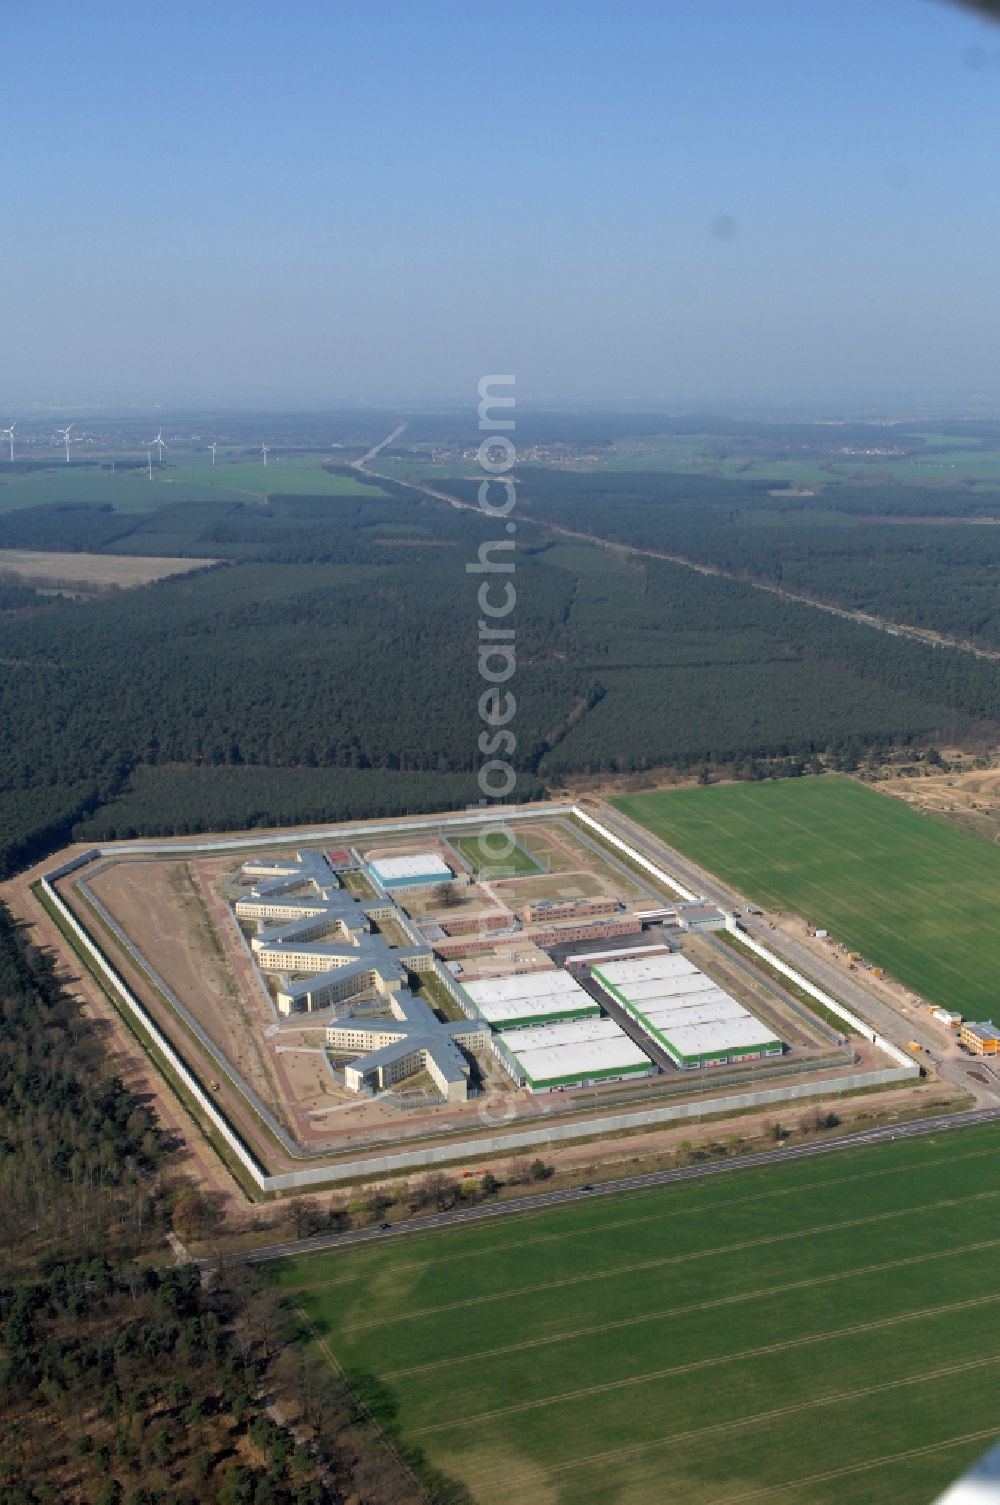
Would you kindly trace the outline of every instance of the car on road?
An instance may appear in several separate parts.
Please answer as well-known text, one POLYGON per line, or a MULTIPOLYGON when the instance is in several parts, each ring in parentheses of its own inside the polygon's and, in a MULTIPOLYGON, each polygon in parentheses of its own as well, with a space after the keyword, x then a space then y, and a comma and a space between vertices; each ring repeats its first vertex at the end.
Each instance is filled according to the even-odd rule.
POLYGON ((382 1222, 379 1226, 379 1231, 384 1231, 389 1230, 392 1226, 392 1224, 388 1222, 382 1222))

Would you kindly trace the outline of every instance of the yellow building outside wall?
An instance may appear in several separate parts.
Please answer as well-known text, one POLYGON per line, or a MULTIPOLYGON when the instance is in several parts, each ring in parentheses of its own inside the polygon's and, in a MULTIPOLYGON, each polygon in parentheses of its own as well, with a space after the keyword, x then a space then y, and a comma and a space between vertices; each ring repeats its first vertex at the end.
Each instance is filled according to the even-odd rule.
POLYGON ((996 1055, 1000 1050, 1000 1032, 991 1021, 977 1023, 973 1022, 962 1024, 959 1041, 974 1053, 988 1055, 996 1055))

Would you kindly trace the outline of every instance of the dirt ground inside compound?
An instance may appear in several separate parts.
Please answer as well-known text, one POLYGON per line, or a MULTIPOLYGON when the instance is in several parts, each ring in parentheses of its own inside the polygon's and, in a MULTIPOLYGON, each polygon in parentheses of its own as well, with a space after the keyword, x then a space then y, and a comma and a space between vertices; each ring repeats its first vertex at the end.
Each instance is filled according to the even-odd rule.
POLYGON ((90 888, 134 942, 139 953, 156 970, 235 1069, 279 1119, 285 1116, 275 1071, 264 1047, 264 1033, 271 1019, 248 962, 220 929, 217 915, 210 911, 204 871, 215 864, 133 860, 112 863, 88 880, 90 888))

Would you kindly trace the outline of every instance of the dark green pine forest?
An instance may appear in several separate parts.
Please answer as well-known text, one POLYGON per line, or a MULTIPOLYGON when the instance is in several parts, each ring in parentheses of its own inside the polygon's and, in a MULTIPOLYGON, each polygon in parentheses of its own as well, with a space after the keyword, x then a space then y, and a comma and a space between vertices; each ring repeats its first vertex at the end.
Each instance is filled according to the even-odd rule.
MULTIPOLYGON (((0 545, 217 558, 220 563, 192 575, 76 600, 9 585, 0 596, 0 870, 7 874, 69 840, 368 816, 462 805, 478 799, 478 583, 465 568, 497 525, 400 488, 389 498, 366 494, 361 481, 357 496, 273 497, 269 504, 206 502, 129 515, 92 507, 39 507, 0 515, 0 545)), ((970 735, 993 725, 1000 705, 1000 668, 988 660, 891 637, 756 590, 745 581, 705 577, 663 560, 624 556, 522 525, 516 553, 516 754, 518 799, 529 799, 573 776, 709 764, 737 771, 765 761, 786 772, 821 757, 843 767, 890 743, 970 735)), ((676 545, 685 513, 668 500, 635 499, 649 478, 615 478, 615 502, 573 477, 575 503, 561 503, 529 473, 524 488, 526 514, 562 518, 614 537, 676 545)), ((715 526, 720 502, 703 508, 702 553, 716 531, 731 540, 735 530, 715 526)))
POLYGON ((355 1497, 412 1505, 428 1497, 458 1505, 465 1495, 426 1471, 423 1483, 376 1436, 342 1381, 298 1343, 295 1318, 249 1269, 220 1261, 208 1283, 195 1263, 173 1264, 164 1239, 168 1227, 206 1237, 217 1224, 219 1209, 186 1176, 182 1147, 158 1124, 146 1100, 116 1074, 105 1028, 88 1018, 62 985, 47 957, 33 948, 0 905, 0 1497, 6 1505, 56 1505, 67 1500, 94 1505, 333 1505, 355 1497), (285 1398, 310 1431, 306 1445, 267 1408, 275 1391, 285 1398))

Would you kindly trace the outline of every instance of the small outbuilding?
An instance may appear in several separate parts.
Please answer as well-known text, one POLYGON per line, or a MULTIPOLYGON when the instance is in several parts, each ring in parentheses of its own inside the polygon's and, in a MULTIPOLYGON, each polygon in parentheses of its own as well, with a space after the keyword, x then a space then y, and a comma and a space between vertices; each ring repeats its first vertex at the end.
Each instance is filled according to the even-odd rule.
POLYGON ((976 1054, 995 1055, 1000 1051, 1000 1031, 992 1021, 962 1023, 960 1041, 976 1054))

